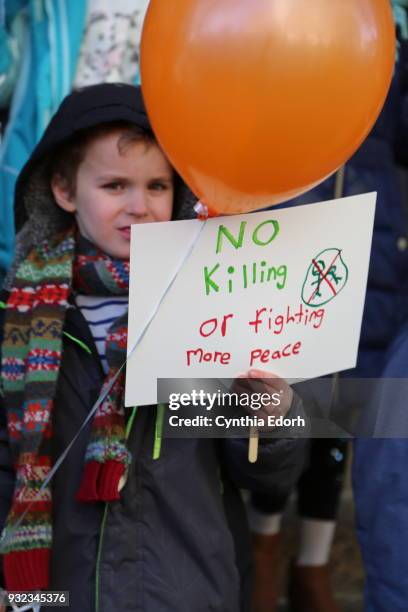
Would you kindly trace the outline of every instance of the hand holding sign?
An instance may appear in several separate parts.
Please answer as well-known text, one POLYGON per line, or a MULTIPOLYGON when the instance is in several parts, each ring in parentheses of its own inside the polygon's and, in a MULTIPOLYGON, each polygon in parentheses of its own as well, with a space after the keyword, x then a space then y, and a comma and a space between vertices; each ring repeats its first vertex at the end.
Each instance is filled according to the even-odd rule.
MULTIPOLYGON (((271 398, 279 395, 279 402, 272 402, 266 403, 262 402, 257 415, 261 419, 267 424, 270 417, 283 417, 287 414, 291 407, 293 399, 293 392, 291 388, 285 380, 269 372, 253 369, 237 377, 232 387, 231 391, 239 394, 255 394, 259 397, 271 398)), ((258 428, 252 427, 250 430, 248 456, 250 462, 255 462, 258 456, 259 434, 258 428)), ((276 427, 267 427, 262 431, 276 430, 276 427)))
MULTIPOLYGON (((286 381, 273 373, 262 370, 252 369, 246 373, 239 375, 235 380, 232 389, 233 392, 249 394, 248 393, 272 397, 279 396, 279 401, 275 402, 263 403, 257 412, 257 416, 264 419, 268 423, 268 416, 279 417, 283 417, 287 414, 291 407, 293 398, 293 391, 286 381)), ((248 412, 253 414, 253 409, 249 408, 248 412)))

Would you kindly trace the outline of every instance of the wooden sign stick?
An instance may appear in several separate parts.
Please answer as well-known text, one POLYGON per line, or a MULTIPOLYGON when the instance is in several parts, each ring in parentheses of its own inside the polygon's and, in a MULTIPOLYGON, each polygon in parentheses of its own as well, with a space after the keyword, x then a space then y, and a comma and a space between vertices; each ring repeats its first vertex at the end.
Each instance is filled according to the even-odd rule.
POLYGON ((259 431, 257 427, 250 427, 249 438, 248 455, 248 459, 250 463, 255 463, 258 457, 259 439, 259 431))

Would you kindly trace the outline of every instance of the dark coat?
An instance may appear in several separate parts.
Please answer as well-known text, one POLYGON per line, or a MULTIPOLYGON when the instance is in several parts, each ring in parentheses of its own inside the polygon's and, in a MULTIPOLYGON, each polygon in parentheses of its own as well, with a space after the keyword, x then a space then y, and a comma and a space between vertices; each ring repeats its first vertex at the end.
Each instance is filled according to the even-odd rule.
MULTIPOLYGON (((156 408, 149 405, 138 409, 128 440, 133 459, 120 501, 109 503, 80 503, 75 500, 83 469, 89 429, 85 430, 53 478, 53 542, 50 589, 70 591, 71 608, 83 612, 133 612, 236 612, 249 609, 250 548, 244 508, 237 487, 289 491, 297 477, 302 458, 303 443, 286 439, 262 442, 257 464, 249 464, 247 457, 247 441, 238 439, 163 439, 160 459, 152 459, 156 408)), ((54 407, 54 459, 59 456, 77 432, 99 394, 104 376, 90 331, 80 311, 74 306, 67 311, 65 331, 84 342, 92 349, 91 355, 78 344, 64 335, 63 356, 54 407)), ((0 436, 0 516, 3 520, 9 507, 12 478, 3 415, 0 436)))

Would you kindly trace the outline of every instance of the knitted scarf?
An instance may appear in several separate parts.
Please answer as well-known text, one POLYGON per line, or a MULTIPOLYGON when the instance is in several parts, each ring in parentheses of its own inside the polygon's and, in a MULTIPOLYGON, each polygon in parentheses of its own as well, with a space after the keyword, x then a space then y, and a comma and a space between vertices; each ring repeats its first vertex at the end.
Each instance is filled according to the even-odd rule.
MULTIPOLYGON (((11 508, 2 537, 3 563, 7 589, 19 591, 45 589, 49 586, 49 566, 52 541, 52 502, 51 485, 46 486, 37 500, 37 492, 52 467, 50 443, 53 435, 52 418, 56 388, 62 355, 62 344, 65 315, 71 290, 92 295, 124 295, 128 294, 129 262, 121 260, 114 260, 77 235, 73 228, 49 240, 45 241, 31 251, 18 268, 7 304, 2 349, 2 380, 10 443, 16 474, 16 483, 11 508), (20 516, 29 508, 22 522, 20 516)), ((121 374, 93 417, 82 482, 78 494, 80 501, 111 501, 119 498, 118 487, 119 481, 131 459, 125 443, 125 418, 123 404, 124 374, 121 374)), ((109 366, 106 384, 110 381, 125 360, 127 337, 127 314, 114 322, 109 330, 106 342, 106 354, 109 366)))

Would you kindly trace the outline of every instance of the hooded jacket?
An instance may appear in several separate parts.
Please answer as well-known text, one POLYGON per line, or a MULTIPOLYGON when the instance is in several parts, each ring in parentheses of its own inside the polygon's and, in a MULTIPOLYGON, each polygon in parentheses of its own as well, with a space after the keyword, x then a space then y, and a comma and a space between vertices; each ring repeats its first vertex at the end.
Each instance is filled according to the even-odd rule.
MULTIPOLYGON (((129 411, 127 423, 127 441, 133 459, 120 500, 109 503, 81 503, 74 500, 82 475, 90 428, 85 429, 55 475, 53 481, 53 539, 50 589, 69 591, 71 608, 83 612, 127 611, 132 612, 234 612, 250 609, 250 550, 245 514, 238 487, 264 491, 277 489, 281 492, 290 490, 301 468, 303 444, 293 439, 268 440, 261 443, 258 463, 248 463, 248 441, 239 439, 166 439, 162 441, 160 457, 157 452, 157 407, 145 406, 129 411)), ((16 268, 32 246, 64 226, 69 221, 52 199, 46 175, 47 160, 59 146, 79 130, 110 121, 126 120, 148 128, 140 93, 130 86, 99 85, 74 93, 66 99, 21 173, 17 184, 15 209, 19 228, 16 257, 7 279, 7 286, 11 288, 16 268)), ((77 432, 97 398, 105 377, 91 333, 74 301, 66 313, 63 355, 55 398, 53 452, 55 462, 77 432)), ((0 520, 8 513, 13 484, 13 474, 8 451, 4 412, 0 411, 0 520)), ((175 194, 174 217, 192 217, 193 197, 179 180, 175 194)))

